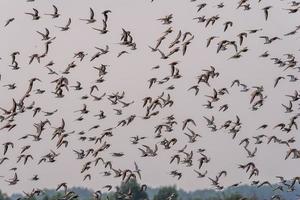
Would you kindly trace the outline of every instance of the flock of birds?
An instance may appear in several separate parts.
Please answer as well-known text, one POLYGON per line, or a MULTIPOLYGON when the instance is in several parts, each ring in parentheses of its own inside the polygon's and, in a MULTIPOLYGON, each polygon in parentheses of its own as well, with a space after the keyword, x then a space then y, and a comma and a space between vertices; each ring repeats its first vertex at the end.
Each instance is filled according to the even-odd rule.
MULTIPOLYGON (((248 112, 258 112, 270 101, 264 85, 248 85, 241 79, 228 80, 232 83, 219 89, 213 85, 216 80, 223 80, 217 66, 203 67, 192 84, 181 93, 188 98, 203 98, 207 103, 195 106, 205 108, 204 116, 199 119, 189 118, 180 121, 176 117, 182 110, 171 110, 178 101, 173 95, 179 81, 185 78, 179 57, 183 58, 190 53, 190 47, 199 45, 208 49, 213 49, 219 55, 229 51, 231 55, 225 62, 242 59, 247 56, 248 49, 247 45, 254 39, 265 45, 278 42, 284 42, 286 38, 296 35, 300 29, 300 25, 282 35, 274 36, 260 34, 265 28, 259 27, 238 33, 233 40, 212 34, 204 44, 195 43, 195 39, 201 37, 201 34, 178 30, 173 25, 177 15, 171 14, 155 18, 157 25, 165 28, 156 41, 149 43, 147 49, 162 62, 152 67, 151 72, 157 72, 157 76, 150 77, 142 83, 150 95, 140 99, 128 96, 126 91, 103 92, 103 84, 114 77, 109 73, 111 66, 100 61, 106 55, 113 59, 121 59, 126 56, 134 55, 141 47, 135 39, 135 31, 120 27, 120 37, 117 44, 106 44, 101 47, 95 47, 95 53, 82 50, 72 52, 72 59, 63 71, 59 71, 54 58, 49 56, 49 51, 56 51, 53 47, 61 33, 68 35, 75 20, 87 24, 86 28, 103 36, 111 34, 111 18, 114 14, 114 10, 107 9, 99 13, 99 9, 91 7, 77 14, 82 17, 65 17, 59 7, 53 5, 49 12, 43 13, 35 7, 22 13, 17 17, 6 19, 3 29, 7 30, 17 22, 19 17, 32 19, 32 24, 45 18, 60 19, 66 23, 57 25, 45 25, 32 34, 38 34, 45 50, 28 55, 28 52, 14 51, 1 56, 2 68, 8 67, 13 73, 26 73, 25 65, 39 65, 38 71, 47 72, 47 76, 36 76, 23 83, 27 87, 22 93, 14 96, 13 91, 20 87, 12 80, 16 77, 9 77, 1 70, 0 83, 3 87, 2 95, 9 96, 11 100, 0 107, 0 133, 2 138, 9 134, 14 136, 14 140, 2 141, 0 161, 1 175, 0 183, 12 186, 22 183, 27 177, 20 177, 18 172, 28 166, 42 169, 44 165, 52 165, 58 160, 63 159, 66 151, 72 151, 73 157, 82 166, 79 172, 84 184, 94 178, 93 169, 103 169, 103 177, 117 179, 125 183, 134 178, 143 183, 142 159, 154 159, 166 151, 170 160, 161 160, 163 166, 174 168, 168 172, 173 180, 180 182, 186 171, 192 171, 198 179, 208 179, 216 190, 222 190, 228 187, 236 187, 243 183, 242 181, 225 186, 222 182, 223 178, 230 175, 226 169, 222 169, 216 174, 210 173, 207 165, 212 160, 209 150, 201 148, 201 141, 205 136, 199 128, 204 122, 209 132, 229 135, 241 151, 245 152, 246 161, 235 166, 251 183, 259 188, 266 185, 272 188, 274 192, 272 199, 281 199, 280 192, 294 192, 296 187, 300 182, 300 176, 290 177, 277 176, 279 183, 275 188, 268 180, 259 178, 261 173, 254 159, 260 150, 260 144, 273 144, 285 146, 286 152, 282 160, 296 159, 300 158, 300 149, 296 148, 298 128, 300 91, 295 88, 293 92, 283 95, 287 101, 282 104, 282 114, 286 120, 277 124, 265 123, 259 125, 251 137, 243 137, 245 120, 237 114, 222 123, 217 116, 209 113, 224 113, 231 109, 231 103, 224 103, 226 98, 237 91, 248 96, 250 108, 248 112), (72 115, 78 115, 75 120, 64 118, 58 107, 50 111, 39 105, 40 95, 49 95, 46 102, 52 103, 50 97, 57 100, 75 96, 68 101, 69 105, 80 103, 82 107, 71 110, 72 115), (153 119, 158 119, 159 123, 153 127, 153 132, 132 135, 128 134, 128 141, 110 142, 112 138, 119 138, 118 129, 126 136, 126 128, 139 123, 145 124, 153 119), (76 70, 84 71, 81 66, 92 69, 97 77, 90 85, 90 78, 84 83, 73 78, 72 74, 76 70), (88 116, 99 121, 85 130, 72 129, 73 124, 88 122, 88 116), (35 131, 29 134, 27 130, 15 131, 29 117, 35 121, 32 125, 35 131), (44 141, 49 144, 48 153, 40 156, 32 149, 38 144, 44 141), (120 168, 112 159, 132 159, 132 167, 120 168), (127 142, 135 150, 113 151, 114 147, 127 142), (115 56, 110 52, 115 45, 122 48, 115 56), (262 130, 279 131, 279 134, 261 134, 262 130), (106 102, 106 108, 96 112, 101 102, 106 102), (134 158, 130 155, 132 151, 138 152, 141 158, 134 158), (107 125, 106 118, 119 119, 107 125), (135 106, 138 111, 129 113, 128 109, 135 106), (21 55, 29 56, 27 60, 19 59, 21 55), (209 89, 209 93, 202 93, 203 88, 209 89), (77 94, 85 93, 78 101, 77 94), (167 75, 164 75, 166 67, 170 69, 167 75), (161 91, 157 96, 153 90, 161 91), (161 66, 167 61, 167 66, 161 66)), ((190 20, 196 25, 202 24, 207 29, 211 27, 221 27, 224 33, 238 26, 233 19, 226 21, 221 17, 223 8, 227 6, 227 2, 215 3, 193 0, 186 2, 194 5, 196 16, 190 20), (215 10, 215 14, 211 16, 200 14, 210 7, 215 10)), ((271 61, 276 68, 280 68, 281 74, 273 80, 274 91, 283 83, 297 85, 300 68, 297 59, 298 52, 288 52, 280 57, 275 57, 269 52, 273 46, 268 46, 269 50, 259 55, 257 59, 265 59, 271 61)), ((260 8, 256 11, 267 24, 277 1, 268 1, 269 5, 263 5, 265 0, 238 0, 233 10, 246 13, 250 10, 260 8)), ((279 9, 290 17, 299 18, 300 1, 286 1, 286 7, 279 9)), ((64 195, 61 199, 69 200, 78 198, 77 194, 68 188, 68 182, 57 183, 56 191, 62 191, 64 195)), ((113 189, 114 185, 106 184, 94 193, 93 199, 101 199, 103 193, 113 189)), ((43 195, 43 190, 37 187, 29 191, 24 191, 24 199, 43 195)), ((131 199, 132 191, 122 192, 116 187, 119 199, 131 199)), ((39 174, 34 174, 30 179, 35 186, 40 180, 39 174)), ((141 191, 147 190, 147 184, 141 184, 141 191)), ((35 0, 26 0, 34 4, 35 0)), ((70 52, 66 52, 66 56, 70 56, 70 52)), ((152 0, 153 4, 160 2, 152 0)), ((167 199, 173 199, 173 194, 167 199)))

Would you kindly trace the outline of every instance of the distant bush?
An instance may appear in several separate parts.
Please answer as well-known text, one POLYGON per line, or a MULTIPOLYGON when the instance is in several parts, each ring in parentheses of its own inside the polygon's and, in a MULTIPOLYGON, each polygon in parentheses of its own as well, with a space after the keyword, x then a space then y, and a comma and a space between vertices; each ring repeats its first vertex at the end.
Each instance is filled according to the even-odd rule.
POLYGON ((175 187, 170 187, 170 186, 168 187, 163 187, 159 189, 158 193, 154 196, 153 200, 160 200, 164 199, 165 200, 178 200, 178 193, 175 187))

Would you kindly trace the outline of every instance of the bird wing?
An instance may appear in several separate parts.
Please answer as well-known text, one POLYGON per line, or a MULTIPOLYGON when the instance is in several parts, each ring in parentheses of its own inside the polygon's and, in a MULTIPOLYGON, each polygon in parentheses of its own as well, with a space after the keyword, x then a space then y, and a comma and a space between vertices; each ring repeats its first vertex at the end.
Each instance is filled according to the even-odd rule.
POLYGON ((69 17, 68 22, 66 26, 67 27, 69 27, 71 23, 71 17, 70 19, 69 17))
POLYGON ((92 8, 90 8, 90 19, 94 19, 94 12, 92 8))

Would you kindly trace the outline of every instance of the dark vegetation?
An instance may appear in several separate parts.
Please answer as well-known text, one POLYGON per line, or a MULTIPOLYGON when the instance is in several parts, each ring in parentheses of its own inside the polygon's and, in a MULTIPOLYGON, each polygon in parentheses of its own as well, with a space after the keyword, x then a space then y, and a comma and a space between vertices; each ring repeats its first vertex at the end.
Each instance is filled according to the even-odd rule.
MULTIPOLYGON (((145 190, 141 190, 141 185, 133 179, 126 184, 122 183, 119 187, 116 187, 116 191, 101 194, 101 199, 104 200, 119 200, 117 199, 126 200, 254 200, 275 199, 279 196, 281 200, 293 200, 297 199, 300 192, 300 188, 298 186, 294 192, 282 192, 274 191, 270 186, 264 186, 260 188, 253 186, 244 185, 233 188, 228 188, 222 191, 217 191, 212 189, 198 190, 191 192, 187 192, 181 189, 177 189, 176 186, 167 186, 156 188, 148 188, 145 190)), ((0 200, 14 200, 18 199, 39 200, 77 199, 88 200, 96 200, 95 193, 94 191, 84 188, 79 187, 75 187, 68 190, 73 192, 79 197, 71 198, 66 198, 65 194, 61 191, 57 191, 48 189, 44 189, 42 194, 31 197, 26 197, 26 194, 14 194, 10 196, 0 192, 0 200)), ((277 185, 273 185, 274 189, 277 185)), ((98 196, 98 200, 100 200, 100 196, 98 196)))

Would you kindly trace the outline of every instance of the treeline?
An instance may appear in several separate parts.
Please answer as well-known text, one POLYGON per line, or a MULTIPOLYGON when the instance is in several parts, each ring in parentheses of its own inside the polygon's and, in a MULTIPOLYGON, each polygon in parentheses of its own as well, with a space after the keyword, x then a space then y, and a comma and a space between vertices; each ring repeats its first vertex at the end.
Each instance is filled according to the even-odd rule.
POLYGON ((99 191, 92 191, 88 189, 77 187, 71 188, 69 191, 70 195, 68 197, 63 191, 59 191, 44 189, 41 193, 30 196, 30 194, 15 194, 9 197, 9 196, 0 192, 0 200, 20 200, 24 199, 33 200, 63 200, 67 199, 70 200, 74 199, 83 200, 146 200, 242 200, 251 200, 270 199, 276 197, 280 197, 281 200, 292 200, 297 199, 297 194, 298 188, 293 192, 274 192, 272 188, 268 186, 264 186, 260 188, 252 186, 245 185, 232 188, 228 188, 222 191, 208 190, 198 190, 191 192, 187 192, 176 188, 176 186, 169 186, 157 188, 148 188, 144 185, 138 184, 134 178, 127 183, 123 183, 118 187, 116 187, 116 191, 107 193, 102 193, 99 191))

